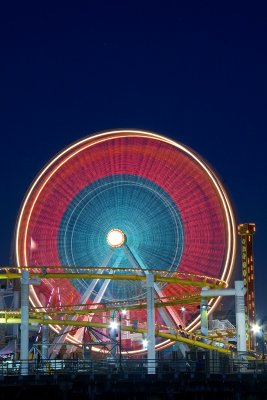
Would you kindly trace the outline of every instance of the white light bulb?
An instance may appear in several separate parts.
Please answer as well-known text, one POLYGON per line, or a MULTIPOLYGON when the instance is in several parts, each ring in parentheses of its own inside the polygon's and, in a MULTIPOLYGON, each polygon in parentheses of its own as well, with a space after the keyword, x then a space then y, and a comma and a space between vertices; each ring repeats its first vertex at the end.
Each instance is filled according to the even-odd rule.
POLYGON ((143 348, 147 348, 148 344, 148 340, 146 339, 144 339, 143 342, 143 348))
POLYGON ((126 235, 119 229, 115 228, 115 229, 110 230, 107 235, 106 239, 108 243, 111 247, 120 247, 125 243, 126 239, 126 235))
POLYGON ((110 328, 113 329, 117 329, 118 327, 118 323, 115 321, 111 321, 110 324, 110 328))

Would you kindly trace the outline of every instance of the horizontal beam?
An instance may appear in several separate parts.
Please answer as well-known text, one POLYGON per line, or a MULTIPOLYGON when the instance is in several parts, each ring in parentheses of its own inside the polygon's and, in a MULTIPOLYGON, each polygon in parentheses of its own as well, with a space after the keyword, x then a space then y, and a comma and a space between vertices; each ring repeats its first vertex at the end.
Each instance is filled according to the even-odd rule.
MULTIPOLYGON (((103 274, 95 273, 87 273, 81 272, 77 273, 69 272, 32 272, 29 268, 29 277, 32 278, 36 277, 48 279, 60 279, 64 278, 69 279, 104 279, 121 280, 146 281, 146 275, 116 273, 112 274, 102 273, 103 274)), ((223 281, 216 278, 212 278, 204 276, 200 276, 191 274, 176 274, 170 277, 164 276, 158 273, 154 273, 154 282, 161 282, 173 284, 179 284, 184 286, 205 287, 217 287, 221 288, 226 287, 227 284, 223 281)), ((0 280, 10 279, 9 280, 22 278, 20 272, 7 272, 0 274, 0 280)))
POLYGON ((207 290, 203 289, 201 291, 201 296, 204 297, 208 297, 231 296, 235 296, 236 292, 235 289, 216 289, 212 290, 206 289, 207 290))
MULTIPOLYGON (((75 309, 76 305, 69 306, 47 307, 35 307, 29 312, 30 316, 37 316, 44 315, 48 316, 57 315, 87 315, 91 313, 103 313, 111 311, 119 311, 123 309, 123 308, 127 308, 127 311, 134 310, 145 309, 147 305, 146 303, 129 304, 120 306, 116 305, 108 305, 101 303, 94 303, 91 307, 100 306, 97 308, 90 308, 90 304, 78 305, 80 307, 84 306, 89 308, 78 309, 80 310, 75 309)), ((192 298, 190 295, 186 297, 182 296, 178 299, 166 301, 159 301, 155 300, 155 308, 158 308, 180 304, 192 303, 195 302, 199 303, 202 297, 193 295, 192 298)), ((10 309, 5 310, 0 310, 0 318, 4 318, 6 319, 20 316, 20 310, 10 309)))

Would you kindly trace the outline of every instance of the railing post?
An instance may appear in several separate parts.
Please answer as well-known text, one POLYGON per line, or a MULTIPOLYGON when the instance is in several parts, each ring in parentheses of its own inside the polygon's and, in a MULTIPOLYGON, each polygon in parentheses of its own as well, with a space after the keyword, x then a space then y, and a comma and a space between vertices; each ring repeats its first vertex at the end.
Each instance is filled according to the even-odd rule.
POLYGON ((147 374, 156 374, 155 363, 155 324, 154 291, 154 273, 148 273, 146 277, 147 300, 147 374))

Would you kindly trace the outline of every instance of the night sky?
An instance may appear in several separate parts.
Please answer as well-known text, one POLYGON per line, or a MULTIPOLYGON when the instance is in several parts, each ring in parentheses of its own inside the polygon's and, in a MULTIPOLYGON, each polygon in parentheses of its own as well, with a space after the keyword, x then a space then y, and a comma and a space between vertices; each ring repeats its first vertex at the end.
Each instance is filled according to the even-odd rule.
MULTIPOLYGON (((256 222, 256 233, 254 237, 257 318, 267 317, 266 300, 267 271, 266 240, 267 228, 266 149, 267 29, 267 9, 247 7, 236 3, 236 8, 227 9, 211 8, 204 2, 196 2, 191 8, 176 1, 108 1, 47 2, 11 2, 1 9, 0 33, 1 49, 0 57, 1 145, 0 169, 1 177, 0 237, 0 265, 11 265, 12 238, 18 211, 27 189, 41 168, 57 153, 76 140, 103 130, 119 128, 147 129, 172 138, 190 147, 204 157, 215 169, 230 197, 237 223, 256 222)), ((237 252, 235 279, 242 277, 240 258, 237 252)))

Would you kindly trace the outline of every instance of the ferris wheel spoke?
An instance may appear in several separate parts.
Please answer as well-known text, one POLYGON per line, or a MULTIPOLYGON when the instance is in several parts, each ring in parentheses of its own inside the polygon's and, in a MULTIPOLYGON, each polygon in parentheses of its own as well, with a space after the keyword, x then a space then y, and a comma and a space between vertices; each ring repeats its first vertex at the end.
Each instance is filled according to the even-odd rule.
MULTIPOLYGON (((79 304, 84 304, 88 301, 92 294, 92 293, 96 286, 99 281, 99 279, 93 279, 92 281, 82 296, 79 302, 79 304)), ((108 264, 111 258, 113 253, 112 250, 110 250, 107 255, 103 263, 103 267, 107 267, 108 264)), ((104 268, 101 272, 100 270, 100 274, 103 274, 104 272, 104 268)), ((79 307, 76 309, 80 309, 79 307)), ((96 302, 95 300, 94 302, 96 302)))
MULTIPOLYGON (((166 326, 172 326, 174 325, 172 321, 174 321, 174 322, 177 326, 182 324, 182 320, 176 315, 175 316, 174 310, 170 307, 166 307, 165 309, 161 308, 160 307, 159 312, 166 326)), ((139 268, 141 273, 146 275, 149 273, 147 269, 145 267, 141 260, 141 258, 134 254, 133 253, 127 244, 126 244, 124 250, 129 260, 134 268, 139 268)), ((162 292, 160 288, 156 282, 154 282, 154 287, 157 297, 159 298, 163 297, 162 292)))
MULTIPOLYGON (((123 249, 125 254, 133 268, 136 268, 138 270, 143 271, 145 268, 140 265, 135 256, 127 244, 127 242, 124 247, 123 245, 123 249)), ((144 272, 141 274, 144 275, 144 272)))
MULTIPOLYGON (((69 332, 69 331, 74 328, 72 326, 68 326, 64 327, 64 325, 59 332, 59 336, 54 339, 53 343, 50 348, 50 355, 54 357, 57 355, 66 339, 69 332), (61 340, 61 344, 59 343, 61 340)), ((94 279, 89 286, 81 298, 79 302, 80 305, 81 305, 87 302, 99 280, 100 279, 94 279)), ((112 256, 112 250, 110 250, 105 258, 103 262, 103 266, 106 267, 112 256)), ((71 320, 77 320, 77 315, 76 317, 75 315, 71 317, 71 320)), ((82 308, 82 306, 78 306, 74 308, 78 310, 82 308)), ((103 275, 104 269, 99 273, 103 275)), ((102 298, 99 301, 95 299, 94 302, 100 302, 102 298)), ((102 287, 105 284, 106 280, 102 283, 102 287)), ((78 329, 83 331, 83 328, 78 329)))
MULTIPOLYGON (((97 303, 97 304, 91 306, 90 308, 94 309, 98 307, 98 302, 99 304, 101 302, 111 280, 109 279, 105 279, 100 288, 93 302, 93 303, 97 303)), ((76 340, 81 340, 82 336, 83 336, 84 328, 79 328, 75 334, 74 336, 76 340)), ((117 268, 119 265, 122 259, 122 254, 120 254, 116 259, 115 263, 113 264, 113 268, 117 268)), ((90 314, 87 318, 89 322, 93 319, 94 315, 94 313, 90 313, 90 314)), ((67 353, 71 353, 73 350, 73 345, 71 348, 67 350, 67 353)), ((109 270, 109 274, 113 273, 112 269, 110 272, 109 270)))
MULTIPOLYGON (((182 321, 175 313, 172 307, 168 306, 165 309, 161 308, 159 308, 159 312, 164 321, 165 325, 169 326, 173 326, 173 324, 170 320, 168 316, 168 314, 175 323, 177 326, 182 325, 182 321)), ((160 299, 163 297, 160 289, 157 284, 158 283, 154 283, 154 288, 157 294, 159 299, 160 299)), ((172 332, 171 329, 170 332, 172 332)))

